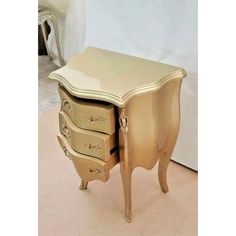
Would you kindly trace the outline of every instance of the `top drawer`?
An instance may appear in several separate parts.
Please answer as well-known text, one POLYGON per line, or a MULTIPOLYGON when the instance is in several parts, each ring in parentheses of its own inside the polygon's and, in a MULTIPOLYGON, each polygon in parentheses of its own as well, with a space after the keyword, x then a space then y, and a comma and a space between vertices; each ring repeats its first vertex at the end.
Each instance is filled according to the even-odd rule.
POLYGON ((109 134, 115 133, 115 119, 114 106, 111 104, 107 104, 91 102, 84 101, 69 94, 63 87, 59 87, 58 89, 61 101, 61 110, 65 112, 71 119, 75 125, 81 128, 91 130, 97 131, 109 134))

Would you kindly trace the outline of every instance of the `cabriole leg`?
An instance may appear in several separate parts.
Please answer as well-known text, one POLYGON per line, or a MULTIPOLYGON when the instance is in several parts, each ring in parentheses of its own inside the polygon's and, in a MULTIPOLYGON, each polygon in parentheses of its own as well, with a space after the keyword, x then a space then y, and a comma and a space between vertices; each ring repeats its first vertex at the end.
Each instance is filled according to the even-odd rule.
POLYGON ((131 184, 132 170, 129 164, 128 151, 128 141, 127 137, 128 127, 128 117, 127 117, 125 112, 125 108, 122 108, 121 110, 119 119, 121 132, 120 133, 120 142, 121 146, 120 147, 120 169, 122 180, 124 192, 125 210, 125 217, 127 222, 129 223, 131 222, 132 210, 131 189, 131 184))
POLYGON ((45 45, 46 49, 49 59, 50 60, 54 59, 53 58, 53 57, 49 49, 47 39, 47 34, 45 26, 45 22, 41 23, 43 24, 40 24, 41 29, 45 45))
POLYGON ((161 188, 164 193, 167 193, 169 189, 168 187, 167 180, 167 169, 170 161, 171 155, 169 155, 165 154, 164 156, 160 158, 159 162, 158 171, 158 175, 159 181, 161 188))
POLYGON ((55 38, 56 44, 58 55, 59 61, 61 65, 62 66, 66 65, 65 64, 61 54, 61 50, 60 45, 59 36, 56 20, 54 14, 51 14, 50 17, 52 23, 54 28, 55 38))
POLYGON ((124 192, 125 210, 125 217, 127 222, 129 223, 131 222, 132 214, 132 208, 131 191, 131 181, 132 173, 131 169, 127 168, 125 165, 125 163, 121 163, 120 165, 120 169, 122 180, 124 192))

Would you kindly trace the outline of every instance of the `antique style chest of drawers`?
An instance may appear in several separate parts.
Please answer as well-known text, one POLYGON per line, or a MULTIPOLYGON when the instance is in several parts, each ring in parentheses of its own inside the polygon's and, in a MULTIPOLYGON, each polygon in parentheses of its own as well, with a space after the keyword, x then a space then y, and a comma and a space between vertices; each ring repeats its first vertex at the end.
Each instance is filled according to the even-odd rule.
POLYGON ((80 189, 86 189, 89 181, 98 180, 105 182, 109 179, 109 172, 118 162, 120 165, 121 177, 124 189, 125 213, 127 221, 131 222, 131 179, 133 170, 137 167, 142 167, 150 171, 159 160, 158 175, 161 188, 164 193, 168 191, 166 176, 167 169, 176 141, 179 129, 180 113, 179 97, 182 79, 186 76, 185 70, 173 66, 96 48, 89 47, 82 54, 74 56, 65 66, 49 75, 50 79, 56 80, 59 84, 58 89, 61 101, 61 110, 59 114, 59 131, 58 140, 65 154, 72 162, 78 174, 82 178, 80 189))

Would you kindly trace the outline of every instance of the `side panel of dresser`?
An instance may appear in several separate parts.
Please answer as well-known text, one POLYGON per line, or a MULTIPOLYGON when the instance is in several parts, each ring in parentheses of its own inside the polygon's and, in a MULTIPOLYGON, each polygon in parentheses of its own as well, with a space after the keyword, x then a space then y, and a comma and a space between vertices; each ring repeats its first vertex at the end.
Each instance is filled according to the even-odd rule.
POLYGON ((124 191, 125 209, 125 214, 127 222, 131 222, 132 216, 132 200, 131 193, 132 173, 135 167, 142 167, 149 170, 151 170, 159 159, 158 176, 161 188, 163 192, 168 192, 168 188, 166 175, 169 162, 176 142, 179 129, 180 113, 180 109, 179 98, 182 79, 174 79, 167 82, 157 89, 144 93, 132 98, 125 107, 119 109, 120 124, 119 137, 120 163, 120 167, 124 191))
POLYGON ((65 112, 71 119, 75 125, 81 128, 91 130, 97 131, 109 134, 115 133, 115 122, 114 105, 106 105, 97 103, 93 103, 82 101, 74 97, 67 92, 63 87, 59 87, 58 90, 60 96, 61 102, 61 110, 65 112))
MULTIPOLYGON (((162 157, 167 155, 171 155, 176 142, 179 129, 180 113, 180 109, 179 98, 182 79, 174 79, 167 82, 157 89, 150 92, 147 92, 133 98, 129 101, 125 108, 128 119, 128 130, 127 134, 128 150, 129 162, 132 169, 136 167, 143 167, 148 170, 152 169, 158 160, 162 157)), ((119 142, 123 142, 121 138, 119 142)))

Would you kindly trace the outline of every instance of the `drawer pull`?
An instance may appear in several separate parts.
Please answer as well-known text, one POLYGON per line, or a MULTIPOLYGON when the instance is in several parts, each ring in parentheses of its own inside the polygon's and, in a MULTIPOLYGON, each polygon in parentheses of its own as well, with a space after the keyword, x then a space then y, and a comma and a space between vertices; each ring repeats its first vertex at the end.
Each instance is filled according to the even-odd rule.
POLYGON ((96 149, 100 149, 103 147, 101 145, 95 144, 88 144, 87 146, 89 150, 96 149))
POLYGON ((100 116, 92 116, 87 119, 92 123, 92 122, 96 122, 100 123, 106 121, 106 119, 104 117, 100 116))
POLYGON ((64 99, 63 104, 64 108, 69 111, 71 110, 71 106, 68 100, 64 99))
POLYGON ((101 170, 97 169, 89 169, 89 172, 92 173, 98 174, 101 173, 101 170))
POLYGON ((67 138, 71 137, 70 136, 70 134, 69 130, 66 125, 63 125, 62 131, 64 136, 67 138))
POLYGON ((63 150, 66 156, 71 160, 70 154, 69 153, 66 147, 64 147, 63 150))

